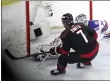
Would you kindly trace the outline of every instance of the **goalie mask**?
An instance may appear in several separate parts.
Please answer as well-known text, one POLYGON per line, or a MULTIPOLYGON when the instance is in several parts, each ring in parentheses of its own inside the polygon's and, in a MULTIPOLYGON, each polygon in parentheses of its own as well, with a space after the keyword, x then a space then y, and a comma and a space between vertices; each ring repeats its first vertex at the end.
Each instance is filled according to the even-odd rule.
POLYGON ((88 25, 88 21, 86 15, 85 14, 81 14, 79 15, 75 18, 75 22, 78 23, 82 23, 87 26, 88 25))
POLYGON ((62 19, 62 23, 66 29, 67 27, 68 29, 69 25, 73 24, 73 16, 69 13, 67 13, 63 15, 61 19, 62 19))

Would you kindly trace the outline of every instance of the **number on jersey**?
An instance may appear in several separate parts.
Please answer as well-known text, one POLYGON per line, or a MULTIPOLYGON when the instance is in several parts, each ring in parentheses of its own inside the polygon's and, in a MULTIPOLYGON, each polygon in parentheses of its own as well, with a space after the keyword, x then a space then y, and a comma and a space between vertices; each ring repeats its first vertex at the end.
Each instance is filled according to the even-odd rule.
POLYGON ((88 42, 88 41, 85 35, 82 31, 83 30, 80 30, 75 33, 80 34, 81 34, 84 39, 87 44, 88 42))

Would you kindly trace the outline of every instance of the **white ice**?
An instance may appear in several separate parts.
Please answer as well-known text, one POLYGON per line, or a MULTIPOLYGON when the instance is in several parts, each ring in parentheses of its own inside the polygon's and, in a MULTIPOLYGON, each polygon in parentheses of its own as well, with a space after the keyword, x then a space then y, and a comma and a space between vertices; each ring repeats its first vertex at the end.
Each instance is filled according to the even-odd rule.
MULTIPOLYGON (((104 40, 106 41, 100 41, 100 48, 99 52, 97 56, 92 62, 93 66, 88 68, 82 69, 78 69, 76 68, 76 64, 68 64, 67 69, 65 70, 67 70, 66 74, 58 75, 59 76, 54 76, 50 75, 50 70, 54 69, 56 68, 57 60, 58 59, 48 60, 44 61, 41 65, 42 66, 37 67, 37 65, 40 63, 35 61, 34 62, 33 58, 29 58, 20 60, 12 60, 7 57, 6 56, 7 62, 7 63, 11 68, 11 70, 16 78, 18 79, 29 80, 110 80, 110 61, 109 63, 110 55, 110 50, 109 52, 110 45, 110 41, 104 40)), ((48 37, 47 40, 49 39, 52 40, 53 38, 54 37, 58 35, 52 35, 48 37)), ((41 40, 42 42, 44 41, 42 40, 41 40)))
MULTIPOLYGON (((29 58, 18 60, 12 60, 5 55, 3 51, 2 53, 3 53, 2 55, 4 59, 2 59, 6 62, 13 74, 16 78, 16 79, 29 80, 110 80, 110 60, 109 62, 110 56, 110 41, 106 40, 99 40, 100 45, 100 49, 98 54, 96 58, 92 61, 93 66, 88 68, 82 69, 78 69, 76 68, 76 64, 68 64, 67 69, 65 70, 67 70, 66 74, 55 76, 50 75, 50 70, 54 69, 56 68, 57 60, 58 59, 48 60, 44 61, 41 65, 42 66, 37 67, 37 65, 41 62, 34 61, 34 59, 33 58, 29 58)), ((10 11, 10 10, 7 10, 5 6, 3 11, 3 8, 2 11, 2 27, 6 27, 4 28, 2 28, 2 33, 9 31, 8 32, 12 29, 10 28, 14 29, 14 27, 20 27, 22 28, 26 26, 22 24, 26 23, 25 22, 25 21, 22 22, 23 19, 25 15, 20 16, 19 13, 21 13, 17 10, 19 7, 20 2, 17 6, 16 4, 16 9, 13 8, 15 7, 11 6, 9 7, 14 9, 12 11, 11 11, 12 15, 11 16, 8 14, 6 13, 10 13, 10 11), (15 22, 11 23, 13 22, 9 22, 13 20, 15 22), (21 24, 19 26, 19 23, 23 23, 21 24), (10 30, 5 30, 9 28, 10 30), (13 11, 16 10, 16 13, 13 11), (22 19, 19 19, 20 18, 22 19)), ((48 43, 52 41, 57 37, 58 37, 62 29, 61 29, 59 33, 55 34, 52 34, 46 38, 38 39, 31 42, 31 51, 33 54, 36 50, 36 46, 38 46, 40 44, 44 44, 48 43)), ((75 9, 71 9, 69 10, 76 16, 76 14, 83 12, 83 9, 84 9, 84 11, 88 17, 88 7, 84 8, 80 10, 82 11, 77 12, 78 10, 75 11, 75 10, 77 7, 71 7, 75 9), (74 11, 71 11, 72 10, 74 11)), ((59 11, 53 18, 53 23, 58 24, 59 21, 60 23, 60 19, 59 19, 60 15, 63 15, 59 12, 61 12, 65 13, 63 11, 59 11), (56 19, 56 21, 54 20, 58 17, 59 20, 58 21, 56 19), (57 17, 58 13, 60 14, 59 17, 58 15, 57 17)), ((98 14, 94 13, 95 16, 96 14, 95 18, 99 19, 104 19, 104 16, 107 21, 109 17, 108 16, 110 15, 105 16, 104 14, 104 13, 99 13, 103 16, 99 16, 98 11, 96 11, 97 13, 98 14)), ((7 34, 2 34, 4 38, 8 38, 7 34)), ((55 12, 59 9, 57 5, 55 12)), ((24 8, 21 8, 20 11, 23 11, 24 11, 24 8)), ((19 35, 20 36, 19 34, 17 39, 19 39, 19 35)), ((21 3, 22 5, 20 6, 23 6, 23 3, 21 3)), ((109 14, 110 13, 106 13, 105 14, 109 14)), ((70 2, 66 3, 69 4, 69 3, 70 2)), ((85 6, 83 5, 82 5, 83 7, 85 6)), ((78 9, 80 9, 79 6, 78 9)), ((23 14, 25 13, 22 12, 22 13, 23 14)), ((24 47, 20 48, 23 49, 23 48, 24 47)), ((75 2, 78 3, 80 2, 75 2)), ((88 5, 87 3, 86 6, 88 5)), ((23 39, 21 36, 22 39, 23 41, 23 39)), ((58 3, 57 1, 56 3, 58 3)), ((102 12, 101 10, 100 12, 102 12)))

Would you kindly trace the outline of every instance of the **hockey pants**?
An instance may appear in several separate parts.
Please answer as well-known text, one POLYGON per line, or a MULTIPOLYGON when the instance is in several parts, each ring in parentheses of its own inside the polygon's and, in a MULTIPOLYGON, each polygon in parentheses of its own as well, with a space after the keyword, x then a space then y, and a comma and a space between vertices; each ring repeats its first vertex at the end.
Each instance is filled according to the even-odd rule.
POLYGON ((66 55, 60 55, 58 59, 57 65, 57 69, 62 70, 60 71, 64 71, 67 65, 67 63, 71 64, 76 63, 82 63, 86 62, 84 63, 92 61, 96 56, 98 52, 99 48, 99 45, 97 45, 95 49, 91 52, 86 54, 79 54, 76 52, 71 52, 70 54, 66 55), (84 57, 83 58, 83 56, 84 56, 84 57))

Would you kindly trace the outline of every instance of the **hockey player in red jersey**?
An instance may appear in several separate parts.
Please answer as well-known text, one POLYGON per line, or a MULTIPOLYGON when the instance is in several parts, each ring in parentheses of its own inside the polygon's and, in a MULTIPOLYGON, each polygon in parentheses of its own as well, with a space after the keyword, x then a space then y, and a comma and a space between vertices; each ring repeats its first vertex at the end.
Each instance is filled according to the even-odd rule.
POLYGON ((82 68, 82 63, 84 66, 88 66, 91 65, 91 61, 95 58, 98 52, 99 46, 99 45, 96 39, 97 39, 97 33, 93 30, 83 24, 79 23, 75 23, 73 22, 73 18, 71 14, 69 13, 67 13, 63 15, 61 19, 62 19, 62 24, 64 25, 65 29, 62 33, 61 32, 60 38, 62 41, 62 46, 54 47, 50 49, 50 53, 53 55, 60 54, 59 58, 58 56, 57 69, 55 69, 49 72, 53 75, 56 75, 65 73, 66 71, 67 63, 77 63, 77 67, 80 68, 82 68), (70 48, 74 49, 76 51, 74 52, 70 52, 70 48))

